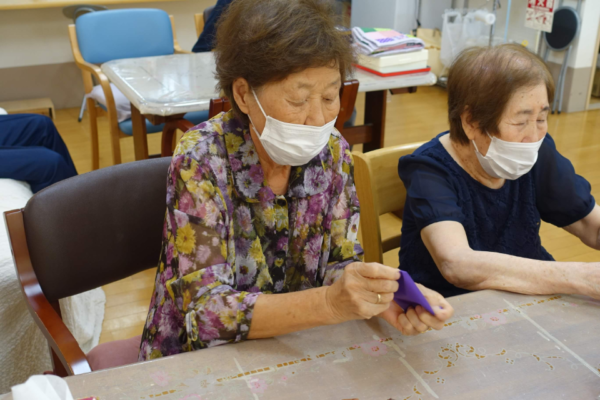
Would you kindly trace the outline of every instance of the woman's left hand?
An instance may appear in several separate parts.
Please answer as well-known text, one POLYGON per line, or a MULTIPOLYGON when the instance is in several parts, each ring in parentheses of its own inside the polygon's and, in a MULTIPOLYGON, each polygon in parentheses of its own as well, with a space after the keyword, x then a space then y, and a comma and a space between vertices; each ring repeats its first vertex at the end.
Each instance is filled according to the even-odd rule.
POLYGON ((391 302, 389 308, 385 311, 378 315, 397 329, 404 335, 416 335, 424 332, 431 328, 438 330, 442 329, 445 321, 449 319, 453 314, 454 310, 444 297, 438 293, 419 284, 417 285, 436 315, 432 315, 421 306, 415 308, 411 307, 407 310, 403 310, 395 301, 391 302))

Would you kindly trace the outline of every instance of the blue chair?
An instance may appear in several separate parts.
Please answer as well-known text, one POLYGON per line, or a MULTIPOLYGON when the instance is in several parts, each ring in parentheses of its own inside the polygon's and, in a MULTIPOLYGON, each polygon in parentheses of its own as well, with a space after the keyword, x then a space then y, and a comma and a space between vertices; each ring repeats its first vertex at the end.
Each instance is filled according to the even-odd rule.
MULTIPOLYGON (((117 59, 169 55, 177 53, 188 53, 180 48, 176 38, 173 17, 159 9, 121 9, 81 15, 74 24, 69 25, 69 36, 75 62, 82 72, 85 91, 89 93, 92 89, 94 79, 101 85, 106 99, 106 107, 99 106, 93 99, 88 98, 87 104, 89 112, 92 141, 92 166, 94 170, 99 168, 99 153, 97 115, 108 115, 114 164, 121 164, 120 138, 132 136, 132 123, 131 119, 118 123, 114 99, 108 78, 100 69, 100 64, 117 59)), ((208 111, 187 113, 184 118, 195 125, 208 119, 208 111)), ((164 124, 154 125, 145 120, 147 133, 162 132, 164 124)), ((136 153, 147 150, 135 148, 136 153)))

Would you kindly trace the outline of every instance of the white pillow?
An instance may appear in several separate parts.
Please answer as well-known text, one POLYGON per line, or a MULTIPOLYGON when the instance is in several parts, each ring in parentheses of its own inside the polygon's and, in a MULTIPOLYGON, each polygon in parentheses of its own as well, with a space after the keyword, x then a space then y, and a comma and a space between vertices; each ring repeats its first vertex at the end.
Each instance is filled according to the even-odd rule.
POLYGON ((0 108, 0 115, 7 115, 8 113, 2 108, 0 108))
MULTIPOLYGON (((131 109, 130 102, 123 94, 115 85, 111 83, 110 85, 111 87, 116 108, 118 122, 122 122, 126 120, 131 118, 131 109)), ((96 85, 89 94, 86 95, 86 97, 92 98, 106 107, 106 101, 104 93, 102 89, 101 85, 96 85)))

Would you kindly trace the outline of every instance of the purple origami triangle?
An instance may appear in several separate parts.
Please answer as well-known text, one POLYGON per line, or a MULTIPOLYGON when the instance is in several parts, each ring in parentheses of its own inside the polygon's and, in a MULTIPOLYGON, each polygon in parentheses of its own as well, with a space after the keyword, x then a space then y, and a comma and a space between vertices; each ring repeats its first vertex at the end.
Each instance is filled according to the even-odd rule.
POLYGON ((401 271, 401 276, 398 281, 399 285, 399 289, 394 295, 395 302, 405 311, 407 311, 409 307, 417 307, 415 306, 420 305, 426 310, 433 315, 435 315, 431 307, 409 274, 405 271, 401 271))

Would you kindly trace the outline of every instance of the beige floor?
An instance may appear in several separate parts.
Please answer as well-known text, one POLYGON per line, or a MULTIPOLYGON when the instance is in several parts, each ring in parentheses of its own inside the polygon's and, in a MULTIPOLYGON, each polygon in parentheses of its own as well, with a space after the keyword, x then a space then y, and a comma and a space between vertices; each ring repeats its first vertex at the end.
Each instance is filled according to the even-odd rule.
MULTIPOLYGON (((446 91, 438 87, 420 88, 416 94, 391 96, 388 103, 385 146, 391 146, 427 140, 447 129, 446 102, 446 91)), ((572 161, 578 173, 590 180, 595 198, 600 198, 600 110, 550 116, 549 131, 553 136, 560 152, 572 161)), ((150 270, 104 287, 107 297, 106 313, 101 340, 103 342, 132 337, 141 333, 153 287, 154 270, 150 270)), ((90 149, 90 138, 87 119, 77 123, 78 108, 57 111, 56 125, 67 143, 80 174, 88 172, 91 166, 90 149)), ((588 248, 563 230, 544 223, 541 229, 543 246, 559 261, 600 261, 600 253, 588 248)), ((111 165, 111 155, 106 121, 101 119, 100 127, 101 167, 111 165)), ((123 162, 133 161, 133 144, 130 138, 121 140, 123 162)), ((160 152, 160 135, 149 135, 149 149, 151 154, 160 152)), ((358 95, 357 109, 362 111, 364 104, 364 95, 358 95)), ((397 259, 394 253, 385 258, 391 264, 397 259)), ((362 112, 359 112, 357 123, 362 122, 362 112)))

